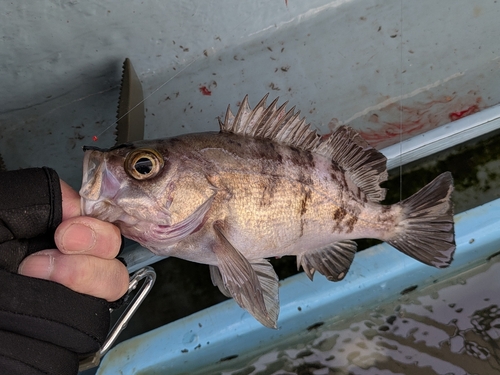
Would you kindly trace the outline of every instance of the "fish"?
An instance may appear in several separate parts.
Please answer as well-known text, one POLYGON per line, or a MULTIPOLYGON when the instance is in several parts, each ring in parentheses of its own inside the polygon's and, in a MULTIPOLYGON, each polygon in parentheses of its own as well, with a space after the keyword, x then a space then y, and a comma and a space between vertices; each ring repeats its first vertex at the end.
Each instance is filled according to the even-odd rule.
POLYGON ((339 281, 345 278, 357 250, 356 239, 372 238, 387 242, 401 252, 427 265, 443 269, 452 262, 455 246, 452 194, 453 182, 451 173, 444 172, 412 196, 392 205, 382 205, 387 190, 380 185, 388 178, 385 156, 371 146, 353 129, 346 125, 337 126, 328 137, 320 136, 294 108, 286 110, 287 102, 278 107, 278 97, 267 106, 268 94, 252 109, 246 95, 235 116, 229 105, 224 120, 219 119, 220 131, 186 134, 164 139, 135 141, 110 148, 85 147, 82 184, 80 191, 83 214, 116 224, 122 234, 161 256, 171 256, 209 265, 211 279, 224 295, 231 297, 266 327, 276 328, 279 314, 278 278, 268 258, 295 255, 298 267, 311 279, 317 271, 331 281, 339 281))

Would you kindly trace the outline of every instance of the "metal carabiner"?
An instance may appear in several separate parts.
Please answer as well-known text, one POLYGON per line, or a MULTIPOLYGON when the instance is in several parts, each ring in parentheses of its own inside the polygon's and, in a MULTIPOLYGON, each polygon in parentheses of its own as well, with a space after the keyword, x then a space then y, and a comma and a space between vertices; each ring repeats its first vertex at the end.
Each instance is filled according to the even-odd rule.
POLYGON ((152 267, 147 266, 134 273, 130 278, 129 286, 127 294, 129 294, 136 289, 139 283, 142 279, 146 279, 131 301, 113 327, 110 331, 105 341, 100 350, 93 355, 80 361, 79 367, 79 371, 87 370, 98 366, 102 357, 108 352, 120 334, 126 327, 128 323, 148 294, 152 288, 156 279, 156 273, 152 267))

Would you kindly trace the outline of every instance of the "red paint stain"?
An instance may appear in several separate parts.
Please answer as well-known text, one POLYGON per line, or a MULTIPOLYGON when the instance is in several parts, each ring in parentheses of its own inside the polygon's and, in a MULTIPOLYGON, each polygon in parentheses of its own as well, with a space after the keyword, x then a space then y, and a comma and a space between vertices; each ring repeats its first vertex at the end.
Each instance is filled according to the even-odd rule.
POLYGON ((477 105, 473 105, 465 110, 453 112, 449 114, 449 117, 451 121, 455 121, 462 118, 479 111, 479 107, 477 105))
POLYGON ((199 89, 202 94, 206 96, 211 96, 212 92, 205 86, 200 86, 199 89))
POLYGON ((99 141, 98 140, 98 136, 97 135, 93 135, 95 136, 92 136, 92 140, 95 142, 99 141))
POLYGON ((367 116, 368 123, 373 124, 373 128, 367 124, 363 128, 359 130, 359 133, 369 144, 378 149, 394 144, 437 127, 458 119, 479 111, 482 106, 482 97, 471 91, 464 97, 448 96, 444 96, 427 101, 416 101, 410 106, 401 106, 397 103, 392 104, 378 111, 367 116))
POLYGON ((387 111, 393 112, 396 118, 402 116, 402 121, 381 121, 381 116, 374 114, 370 115, 368 119, 371 123, 384 125, 373 129, 360 130, 359 133, 370 145, 378 149, 382 148, 394 143, 398 142, 401 138, 405 139, 427 130, 431 124, 435 124, 437 120, 435 113, 431 109, 436 103, 442 103, 440 100, 426 103, 420 103, 415 107, 410 107, 404 106, 400 107, 395 105, 394 108, 386 108, 387 111))
POLYGON ((384 147, 391 143, 390 141, 395 139, 399 140, 401 136, 405 139, 411 136, 415 133, 419 133, 425 129, 427 124, 423 121, 415 120, 408 120, 402 123, 386 123, 383 128, 375 131, 371 129, 364 131, 360 131, 359 133, 371 146, 378 148, 384 147))

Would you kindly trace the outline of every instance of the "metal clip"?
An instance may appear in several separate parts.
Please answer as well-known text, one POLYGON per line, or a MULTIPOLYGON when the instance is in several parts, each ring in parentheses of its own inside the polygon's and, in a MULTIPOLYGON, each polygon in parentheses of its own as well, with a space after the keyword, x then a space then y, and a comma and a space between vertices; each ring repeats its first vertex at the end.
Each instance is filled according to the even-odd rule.
POLYGON ((113 327, 110 331, 105 341, 100 350, 93 355, 80 361, 79 371, 87 370, 98 366, 102 357, 108 352, 120 334, 126 327, 128 323, 148 294, 152 288, 156 279, 156 274, 153 268, 148 266, 139 270, 130 277, 129 287, 127 294, 129 294, 136 289, 139 283, 142 279, 146 279, 127 307, 113 327))

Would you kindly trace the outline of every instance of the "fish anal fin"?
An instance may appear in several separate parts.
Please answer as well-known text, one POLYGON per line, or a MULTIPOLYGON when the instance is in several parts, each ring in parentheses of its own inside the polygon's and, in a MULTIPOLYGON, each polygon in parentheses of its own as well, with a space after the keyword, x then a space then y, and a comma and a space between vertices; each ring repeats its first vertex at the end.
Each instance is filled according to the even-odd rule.
POLYGON ((269 261, 265 259, 261 259, 256 261, 252 261, 251 264, 256 273, 260 283, 267 312, 270 321, 273 322, 272 326, 268 325, 266 326, 277 329, 277 321, 279 313, 279 281, 277 275, 269 261))
POLYGON ((212 224, 219 241, 213 245, 213 249, 218 261, 218 269, 216 272, 211 266, 211 274, 212 280, 224 294, 229 293, 233 298, 241 307, 245 309, 261 323, 265 326, 271 328, 277 328, 277 320, 279 311, 278 288, 278 279, 271 265, 264 259, 256 261, 252 264, 228 241, 224 233, 224 224, 219 221, 212 224))
POLYGON ((353 260, 358 245, 353 241, 349 240, 342 240, 319 249, 301 254, 297 257, 297 265, 302 267, 308 277, 312 280, 315 272, 316 271, 324 275, 329 281, 339 281, 343 279, 347 273, 353 260))
POLYGON ((231 294, 224 284, 221 273, 220 272, 218 267, 213 265, 209 265, 210 274, 213 285, 218 287, 221 293, 227 297, 232 298, 231 294))

